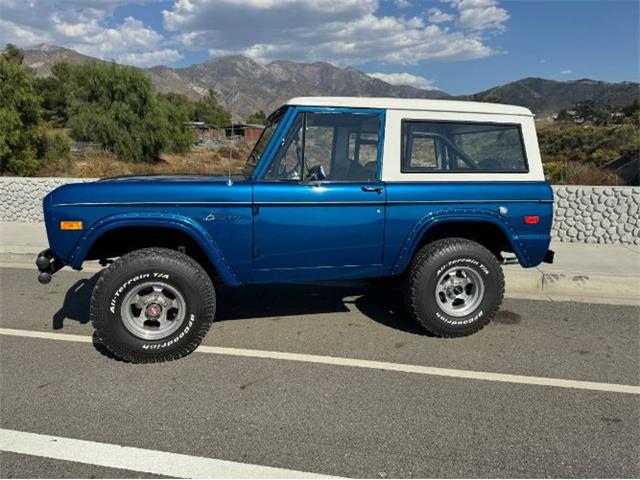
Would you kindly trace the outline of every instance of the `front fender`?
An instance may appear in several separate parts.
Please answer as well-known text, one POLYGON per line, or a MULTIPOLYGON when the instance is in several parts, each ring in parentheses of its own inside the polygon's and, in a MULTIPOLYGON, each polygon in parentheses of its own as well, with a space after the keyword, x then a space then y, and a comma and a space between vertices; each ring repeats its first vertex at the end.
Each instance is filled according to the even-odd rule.
POLYGON ((412 228, 406 238, 395 262, 392 271, 393 275, 401 274, 407 267, 414 255, 422 238, 432 228, 439 224, 446 222, 488 222, 501 229, 510 243, 513 250, 521 265, 527 266, 532 263, 524 243, 519 237, 515 229, 506 218, 491 210, 483 209, 449 209, 430 213, 421 218, 412 228))
POLYGON ((98 238, 112 230, 123 227, 161 227, 177 229, 189 235, 202 249, 208 257, 225 283, 232 285, 240 285, 240 282, 215 241, 205 229, 191 218, 181 215, 165 213, 143 212, 145 213, 132 213, 118 214, 106 217, 94 223, 77 242, 69 258, 70 265, 74 268, 80 268, 90 249, 98 238))

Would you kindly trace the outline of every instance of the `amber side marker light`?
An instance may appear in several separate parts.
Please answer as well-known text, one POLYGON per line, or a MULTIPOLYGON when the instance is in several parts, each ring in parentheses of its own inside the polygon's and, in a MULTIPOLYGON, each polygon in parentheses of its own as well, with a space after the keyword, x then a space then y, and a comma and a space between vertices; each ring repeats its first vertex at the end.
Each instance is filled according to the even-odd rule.
POLYGON ((63 230, 82 230, 83 226, 83 222, 81 221, 61 221, 60 224, 60 229, 63 230))
POLYGON ((534 225, 539 224, 540 220, 540 217, 538 216, 524 216, 523 219, 524 223, 528 225, 534 225))

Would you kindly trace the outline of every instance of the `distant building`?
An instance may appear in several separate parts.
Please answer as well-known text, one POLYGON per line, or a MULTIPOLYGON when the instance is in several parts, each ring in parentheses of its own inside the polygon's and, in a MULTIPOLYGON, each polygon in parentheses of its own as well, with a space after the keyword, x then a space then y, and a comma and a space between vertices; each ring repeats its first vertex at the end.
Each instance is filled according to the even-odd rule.
POLYGON ((224 135, 224 131, 218 127, 207 124, 205 122, 192 121, 188 122, 184 122, 186 126, 194 130, 195 134, 195 138, 194 143, 198 144, 202 144, 214 141, 220 141, 224 135))
POLYGON ((551 119, 555 121, 571 121, 575 124, 581 124, 585 123, 585 118, 578 115, 576 110, 561 110, 561 111, 552 115, 551 119))
POLYGON ((258 140, 264 129, 264 125, 256 124, 245 124, 237 123, 239 124, 234 124, 224 127, 226 138, 233 138, 243 140, 248 143, 254 143, 258 140))
POLYGON ((250 143, 255 143, 262 133, 264 126, 257 124, 234 124, 223 127, 218 127, 197 121, 184 122, 186 126, 194 130, 195 134, 194 144, 204 144, 212 142, 216 142, 228 139, 243 141, 250 143))

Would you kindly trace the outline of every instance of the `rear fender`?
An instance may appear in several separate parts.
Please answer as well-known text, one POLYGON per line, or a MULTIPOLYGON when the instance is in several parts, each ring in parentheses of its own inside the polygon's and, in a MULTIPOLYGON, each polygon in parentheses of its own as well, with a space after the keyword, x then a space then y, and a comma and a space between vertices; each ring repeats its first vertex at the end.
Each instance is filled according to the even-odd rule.
POLYGON ((106 217, 94 223, 78 241, 71 254, 69 262, 73 268, 79 269, 94 243, 104 234, 117 228, 128 227, 161 227, 179 230, 190 236, 200 247, 208 257, 225 283, 231 285, 240 285, 240 282, 215 241, 205 229, 191 218, 181 215, 162 213, 146 212, 142 213, 133 213, 119 214, 106 217))
POLYGON ((423 237, 434 226, 447 222, 478 222, 491 223, 502 230, 509 242, 521 266, 528 266, 532 263, 524 243, 520 238, 515 229, 506 218, 493 211, 485 209, 449 209, 430 213, 421 218, 412 228, 405 240, 392 269, 392 275, 401 274, 407 267, 414 255, 423 237))

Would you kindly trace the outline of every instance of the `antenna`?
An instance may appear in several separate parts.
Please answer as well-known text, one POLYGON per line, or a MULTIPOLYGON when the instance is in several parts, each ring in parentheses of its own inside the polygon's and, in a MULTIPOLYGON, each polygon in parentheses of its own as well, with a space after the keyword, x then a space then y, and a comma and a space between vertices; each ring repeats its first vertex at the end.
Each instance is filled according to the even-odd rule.
POLYGON ((236 85, 236 81, 233 81, 232 94, 229 104, 229 108, 231 112, 231 141, 229 147, 228 171, 228 175, 227 184, 228 186, 232 186, 233 182, 231 176, 232 149, 234 145, 234 133, 233 110, 232 105, 235 95, 236 85))

